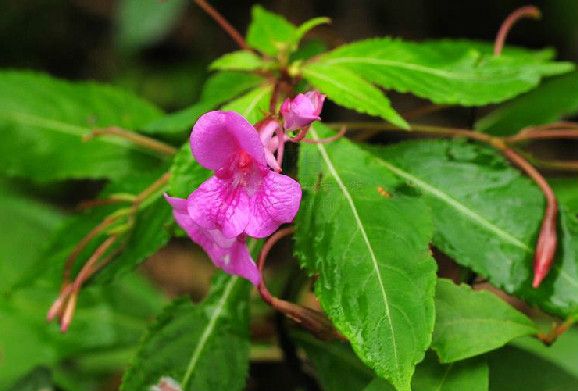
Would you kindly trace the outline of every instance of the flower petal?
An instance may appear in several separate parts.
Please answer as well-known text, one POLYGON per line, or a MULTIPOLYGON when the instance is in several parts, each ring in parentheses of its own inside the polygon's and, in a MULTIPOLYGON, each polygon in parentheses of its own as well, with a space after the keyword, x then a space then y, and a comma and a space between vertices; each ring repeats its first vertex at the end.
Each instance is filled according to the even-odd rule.
POLYGON ((231 182, 227 180, 223 180, 213 176, 206 181, 189 196, 188 201, 188 213, 191 219, 197 224, 204 228, 209 230, 218 229, 228 238, 233 238, 241 234, 245 229, 250 218, 250 209, 249 198, 246 192, 241 186, 234 187, 231 182))
POLYGON ((251 236, 259 238, 268 236, 278 229, 281 224, 292 222, 299 208, 302 193, 299 183, 287 176, 270 171, 263 179, 261 187, 251 200, 251 216, 245 229, 245 233, 251 236))
POLYGON ((260 165, 266 165, 263 147, 258 133, 252 125, 243 117, 237 113, 233 112, 217 111, 213 111, 207 113, 200 117, 194 126, 190 138, 190 143, 192 152, 196 160, 204 167, 212 170, 216 170, 224 166, 230 162, 231 157, 243 150, 247 153, 260 165))
POLYGON ((208 230, 195 223, 190 217, 187 210, 188 201, 184 199, 172 197, 165 194, 165 198, 173 208, 173 214, 177 222, 194 242, 201 246, 211 259, 214 264, 229 274, 238 275, 248 280, 257 286, 260 281, 261 275, 250 254, 243 237, 228 238, 217 229, 212 230, 208 230))

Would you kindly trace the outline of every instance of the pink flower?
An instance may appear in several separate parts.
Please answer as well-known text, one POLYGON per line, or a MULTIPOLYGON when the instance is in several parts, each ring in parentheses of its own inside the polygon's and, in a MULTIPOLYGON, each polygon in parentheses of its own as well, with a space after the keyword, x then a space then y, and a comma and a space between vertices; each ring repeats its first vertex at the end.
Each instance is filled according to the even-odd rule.
POLYGON ((255 128, 240 115, 233 112, 212 111, 201 116, 193 128, 190 139, 192 153, 199 164, 214 171, 214 176, 207 180, 185 199, 174 198, 166 196, 167 201, 173 206, 173 213, 177 222, 188 234, 192 240, 201 245, 211 258, 216 266, 231 274, 240 275, 256 285, 260 282, 260 274, 251 257, 245 243, 246 236, 261 238, 268 236, 278 229, 281 224, 292 222, 298 210, 301 198, 301 189, 299 183, 289 177, 273 171, 268 167, 268 162, 274 167, 274 158, 272 152, 275 146, 269 144, 276 128, 272 125, 263 141, 255 128), (268 145, 264 147, 264 140, 268 145))
POLYGON ((289 177, 272 171, 268 167, 264 147, 257 131, 240 115, 234 112, 213 111, 201 116, 193 128, 190 139, 192 152, 198 163, 204 167, 215 171, 215 175, 205 182, 191 194, 188 200, 188 212, 193 221, 202 227, 209 230, 218 229, 228 238, 236 237, 243 233, 249 236, 260 238, 268 236, 278 229, 281 224, 293 221, 299 207, 301 196, 301 189, 299 183, 289 177))
POLYGON ((319 116, 321 112, 325 98, 326 96, 314 90, 303 94, 299 94, 294 98, 285 100, 281 107, 281 111, 284 121, 284 126, 286 130, 295 130, 309 125, 315 121, 320 120, 319 116))
POLYGON ((211 259, 213 263, 227 273, 240 276, 250 281, 255 285, 258 285, 261 279, 261 275, 250 254, 246 244, 244 235, 234 238, 226 238, 218 229, 206 230, 194 222, 189 215, 188 210, 188 201, 184 199, 171 197, 165 194, 165 198, 173 208, 173 215, 176 221, 192 240, 201 246, 211 259))

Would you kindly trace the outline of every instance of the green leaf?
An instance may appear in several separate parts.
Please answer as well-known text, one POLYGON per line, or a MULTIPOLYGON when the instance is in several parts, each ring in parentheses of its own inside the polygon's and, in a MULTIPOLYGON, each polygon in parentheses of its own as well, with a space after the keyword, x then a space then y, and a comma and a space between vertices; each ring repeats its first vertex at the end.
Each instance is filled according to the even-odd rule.
POLYGON ((238 98, 223 106, 221 109, 225 111, 234 111, 240 114, 247 119, 250 123, 255 123, 261 120, 268 111, 272 92, 272 87, 269 85, 264 85, 250 91, 238 98))
POLYGON ((212 70, 234 70, 249 71, 266 68, 267 64, 263 59, 252 52, 243 50, 230 53, 224 55, 211 63, 209 68, 212 70))
POLYGON ((275 56, 282 52, 287 52, 292 49, 292 45, 295 43, 298 33, 296 27, 281 16, 266 10, 258 4, 252 7, 252 20, 247 33, 247 43, 252 47, 270 56, 275 56))
POLYGON ((301 332, 293 334, 293 338, 305 351, 309 360, 312 361, 316 376, 324 391, 363 391, 370 381, 375 377, 375 373, 361 362, 348 345, 337 341, 322 341, 307 334, 301 332))
POLYGON ((323 24, 327 24, 331 23, 331 19, 326 17, 316 17, 305 22, 298 27, 295 39, 297 44, 309 31, 310 31, 316 27, 323 24))
MULTIPOLYGON (((314 290, 322 306, 341 333, 348 338, 359 357, 380 375, 388 379, 401 391, 408 391, 414 367, 422 358, 431 341, 434 318, 433 300, 435 281, 435 265, 427 249, 433 229, 427 207, 417 198, 400 194, 390 198, 384 198, 379 191, 380 187, 387 191, 393 191, 401 182, 369 154, 345 139, 336 142, 330 144, 302 145, 299 163, 299 178, 304 190, 304 196, 296 224, 296 251, 303 265, 310 274, 320 274, 314 290), (388 225, 395 221, 395 230, 388 225)), ((314 139, 332 134, 323 125, 317 125, 309 131, 314 139)))
POLYGON ((313 63, 303 68, 303 75, 314 87, 326 95, 336 103, 359 112, 381 117, 382 118, 401 128, 409 128, 407 122, 392 108, 389 100, 383 93, 355 73, 344 67, 336 66, 329 66, 313 63))
POLYGON ((537 86, 543 76, 565 73, 573 68, 572 64, 548 61, 547 53, 513 50, 504 51, 501 56, 494 56, 488 53, 488 46, 476 42, 443 40, 417 43, 388 38, 381 38, 361 41, 342 46, 319 58, 317 62, 318 66, 333 67, 345 67, 368 81, 387 89, 393 89, 400 92, 409 92, 438 104, 455 104, 467 106, 477 106, 504 101, 537 86))
MULTIPOLYGON (((527 337, 514 340, 510 344, 511 346, 528 352, 540 358, 558 366, 574 376, 578 379, 578 362, 575 358, 578 347, 578 329, 575 327, 570 329, 560 336, 552 346, 546 346, 536 338, 527 337)), ((551 324, 546 324, 545 327, 551 327, 551 324)))
POLYGON ((231 100, 262 82, 262 78, 252 74, 237 72, 220 72, 211 76, 206 82, 203 88, 199 102, 191 106, 177 112, 169 114, 164 117, 155 120, 149 123, 144 127, 143 131, 150 134, 169 135, 180 142, 185 138, 197 119, 203 114, 218 107, 226 102, 231 100))
POLYGON ((495 135, 511 135, 528 126, 546 124, 560 120, 565 117, 574 115, 578 113, 578 71, 566 75, 545 81, 540 86, 508 103, 480 119, 476 124, 476 129, 495 135))
POLYGON ((25 176, 30 179, 43 181, 73 178, 105 178, 118 179, 130 173, 149 171, 163 163, 150 152, 124 139, 112 137, 98 137, 88 142, 83 142, 82 137, 88 134, 92 129, 113 126, 134 130, 161 116, 158 109, 128 93, 112 87, 90 83, 73 83, 57 80, 41 74, 25 72, 7 71, 0 73, 0 130, 4 136, 0 148, 0 168, 10 175, 25 176))
POLYGON ((550 185, 554 190, 559 202, 571 213, 578 215, 578 182, 576 178, 552 178, 548 180, 550 185))
MULTIPOLYGON (((578 383, 578 376, 569 372, 555 362, 546 359, 520 348, 514 347, 507 347, 488 354, 488 360, 490 367, 490 391, 571 391, 575 390, 578 383)), ((575 355, 576 349, 571 359, 575 362, 575 355)))
MULTIPOLYGON (((417 367, 414 379, 412 383, 412 391, 487 391, 489 384, 489 373, 488 366, 485 359, 481 358, 470 359, 451 364, 445 365, 438 363, 434 354, 429 353, 424 361, 417 367)), ((385 380, 377 378, 363 391, 393 391, 393 388, 385 380)))
POLYGON ((118 5, 117 36, 118 45, 123 49, 129 51, 134 51, 158 42, 166 36, 177 21, 178 17, 182 15, 187 5, 187 0, 154 1, 130 0, 121 0, 118 5))
POLYGON ((32 199, 11 189, 12 185, 9 181, 0 181, 0 213, 2 220, 0 227, 0 295, 8 292, 21 281, 24 275, 35 272, 37 266, 42 263, 41 253, 45 250, 47 241, 57 229, 65 220, 65 216, 46 204, 32 199))
POLYGON ((422 193, 433 210, 435 227, 434 245, 458 262, 489 278, 492 284, 533 304, 539 305, 543 310, 565 317, 578 311, 578 221, 575 216, 566 212, 563 205, 560 220, 560 238, 558 254, 552 269, 540 289, 531 288, 532 262, 536 236, 541 223, 544 205, 543 196, 537 187, 519 171, 515 169, 496 151, 488 147, 459 140, 429 140, 402 143, 395 146, 376 150, 384 166, 422 193))
POLYGON ((189 143, 185 143, 175 157, 171 169, 171 177, 169 181, 169 194, 174 197, 186 198, 189 194, 211 176, 212 172, 199 165, 194 159, 190 148, 189 143))
POLYGON ((154 385, 163 377, 170 377, 181 384, 183 391, 204 391, 227 390, 232 391, 244 389, 249 363, 249 320, 248 305, 250 284, 245 280, 219 273, 207 298, 201 304, 193 305, 187 300, 177 301, 166 309, 146 336, 131 367, 125 374, 121 390, 126 391, 138 391, 145 390, 154 385))
POLYGON ((0 296, 0 322, 2 329, 0 336, 0 349, 2 356, 0 363, 0 389, 4 389, 32 369, 40 365, 53 368, 65 359, 70 366, 80 353, 87 354, 136 345, 145 329, 146 320, 155 314, 162 307, 164 300, 156 290, 135 275, 130 275, 105 288, 101 287, 91 287, 81 292, 73 323, 66 334, 62 334, 55 325, 46 325, 46 313, 52 301, 57 297, 60 285, 47 280, 42 274, 38 273, 39 281, 33 286, 0 296))
POLYGON ((52 382, 52 376, 50 370, 44 367, 38 367, 27 374, 11 387, 10 387, 8 391, 53 391, 52 382))
POLYGON ((500 347, 516 337, 537 333, 537 328, 531 320, 494 295, 486 291, 475 291, 466 285, 457 286, 449 280, 439 279, 436 290, 436 320, 432 343, 432 347, 437 353, 443 363, 453 362, 478 355, 500 347))

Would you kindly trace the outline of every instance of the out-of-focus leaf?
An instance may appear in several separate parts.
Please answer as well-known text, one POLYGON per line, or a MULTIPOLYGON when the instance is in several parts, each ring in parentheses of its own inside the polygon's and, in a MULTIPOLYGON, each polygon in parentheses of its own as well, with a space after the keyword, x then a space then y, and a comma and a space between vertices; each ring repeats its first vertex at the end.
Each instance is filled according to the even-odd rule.
POLYGON ((335 341, 325 342, 313 337, 308 334, 302 333, 295 333, 293 336, 298 345, 304 349, 308 357, 312 362, 317 377, 324 391, 363 391, 370 381, 375 377, 375 373, 369 368, 363 364, 353 352, 350 347, 343 343, 335 341))
MULTIPOLYGON (((344 139, 332 144, 302 145, 299 163, 299 178, 305 192, 296 226, 296 251, 303 265, 309 273, 320 275, 314 289, 322 306, 340 332, 348 338, 359 357, 379 375, 388 379, 401 391, 408 391, 415 364, 422 360, 431 340, 434 318, 435 265, 429 253, 428 245, 433 229, 427 207, 417 197, 400 195, 388 198, 382 196, 380 190, 393 192, 402 182, 370 154, 344 139)), ((323 125, 317 125, 309 131, 313 138, 324 137, 331 134, 323 125)))
MULTIPOLYGON (((546 346, 536 338, 527 337, 514 340, 509 345, 526 351, 564 369, 578 379, 578 360, 575 359, 578 348, 578 328, 571 328, 560 336, 552 346, 546 346)), ((552 327, 548 323, 545 327, 552 327)))
POLYGON ((247 43, 252 47, 270 56, 275 56, 280 52, 285 52, 289 51, 295 42, 298 35, 297 28, 281 16, 266 10, 258 4, 252 7, 252 19, 247 34, 247 43))
POLYGON ((477 121, 476 129, 495 135, 507 135, 516 133, 523 128, 528 126, 546 124, 560 120, 567 116, 578 114, 578 71, 572 73, 546 81, 536 88, 499 108, 477 121))
POLYGON ((541 223, 544 205, 543 197, 538 188, 518 170, 513 168, 499 153, 488 147, 460 140, 404 142, 392 147, 378 149, 376 153, 382 160, 382 164, 424 195, 432 208, 436 232, 433 239, 434 245, 458 262, 489 278, 492 284, 531 303, 538 305, 546 311, 565 317, 578 311, 578 220, 574 215, 567 213, 563 204, 560 219, 560 238, 558 252, 553 268, 539 289, 532 288, 532 261, 536 236, 541 223))
POLYGON ((488 292, 472 290, 469 286, 465 285, 458 286, 448 280, 440 279, 437 284, 435 301, 436 305, 436 320, 432 343, 432 347, 437 353, 443 363, 453 362, 478 355, 500 347, 516 337, 535 334, 537 329, 534 323, 524 315, 497 297, 488 292))
POLYGON ((391 106, 389 99, 378 89, 365 80, 358 74, 346 68, 339 66, 329 66, 313 63, 303 69, 304 77, 317 89, 328 96, 334 102, 347 108, 355 110, 362 113, 378 116, 402 128, 408 128, 409 126, 405 121, 391 106))
POLYGON ((146 326, 146 320, 158 312, 164 302, 163 298, 151 287, 136 276, 130 275, 105 288, 97 287, 88 288, 81 293, 74 321, 66 334, 62 334, 55 325, 46 325, 46 314, 51 303, 58 295, 59 285, 46 280, 40 275, 42 280, 31 286, 0 297, 0 323, 2 327, 0 338, 0 389, 4 389, 26 373, 39 365, 53 367, 63 360, 72 358, 81 352, 89 353, 94 350, 102 352, 106 350, 136 345, 146 326))
MULTIPOLYGON (((488 365, 485 359, 481 358, 474 358, 450 364, 443 365, 438 362, 434 354, 428 353, 425 360, 417 366, 414 378, 412 384, 412 391, 488 391, 489 376, 488 365)), ((384 380, 377 378, 363 391, 394 391, 393 387, 384 380)))
POLYGON ((31 179, 43 181, 73 178, 105 178, 118 179, 130 173, 150 171, 162 164, 162 160, 153 156, 151 152, 123 139, 108 136, 98 137, 88 142, 83 142, 82 137, 90 133, 92 129, 113 126, 134 130, 161 116, 161 112, 150 104, 122 90, 108 86, 91 83, 72 83, 54 79, 45 75, 27 72, 5 71, 0 74, 0 127, 3 137, 0 147, 0 169, 9 175, 24 176, 31 179))
POLYGON ((253 124, 264 118, 264 114, 268 112, 272 91, 271 85, 263 85, 248 92, 242 96, 234 100, 222 107, 222 110, 227 111, 234 111, 240 114, 253 124))
POLYGON ((144 131, 151 134, 168 135, 175 139, 179 139, 182 142, 187 136, 196 120, 203 114, 218 107, 224 103, 233 99, 262 82, 262 78, 252 74, 237 72, 219 72, 208 79, 204 86, 199 102, 189 107, 175 113, 169 114, 164 117, 155 120, 151 122, 144 127, 144 131))
POLYGON ((45 367, 38 367, 33 370, 27 374, 22 378, 15 384, 8 389, 8 391, 53 391, 52 381, 52 377, 51 373, 49 369, 45 367))
POLYGON ((553 188, 560 203, 562 203, 567 210, 571 213, 578 215, 578 178, 553 178, 549 180, 549 185, 553 188))
POLYGON ((167 307, 143 341, 138 354, 131 367, 125 374, 121 390, 126 391, 142 391, 158 383, 162 377, 170 377, 180 383, 184 391, 243 390, 249 363, 249 320, 248 305, 250 284, 245 280, 219 273, 207 298, 200 304, 194 305, 187 300, 180 300, 167 307))
MULTIPOLYGON (((521 348, 509 346, 494 352, 488 354, 488 360, 490 368, 490 391, 574 391, 578 386, 578 377, 574 375, 555 363, 521 348)), ((575 353, 571 360, 575 362, 575 353)))
POLYGON ((243 50, 225 54, 210 64, 210 69, 215 70, 235 70, 248 71, 265 68, 267 64, 263 59, 252 52, 243 50))
POLYGON ((318 26, 323 24, 327 24, 331 23, 331 19, 324 17, 316 17, 305 22, 298 27, 295 39, 297 43, 311 30, 318 26))
POLYGON ((330 69, 335 66, 344 67, 368 81, 387 89, 394 89, 400 92, 409 92, 438 104, 455 104, 467 106, 477 106, 504 101, 537 86, 542 77, 568 72, 574 67, 569 63, 549 61, 548 52, 534 52, 517 49, 504 51, 499 57, 489 54, 489 46, 475 42, 443 40, 417 43, 388 38, 380 38, 361 41, 342 46, 322 56, 313 64, 304 68, 305 75, 310 66, 323 66, 330 69))
POLYGON ((53 208, 39 201, 33 200, 20 193, 10 190, 11 183, 7 181, 0 181, 0 294, 9 292, 13 286, 19 283, 24 275, 34 272, 35 267, 42 261, 41 255, 46 246, 48 240, 55 231, 65 221, 65 216, 53 208))
POLYGON ((118 21, 117 42, 121 49, 128 51, 136 51, 159 41, 165 37, 170 31, 187 6, 187 0, 181 0, 159 1, 157 0, 120 0, 118 4, 118 21))

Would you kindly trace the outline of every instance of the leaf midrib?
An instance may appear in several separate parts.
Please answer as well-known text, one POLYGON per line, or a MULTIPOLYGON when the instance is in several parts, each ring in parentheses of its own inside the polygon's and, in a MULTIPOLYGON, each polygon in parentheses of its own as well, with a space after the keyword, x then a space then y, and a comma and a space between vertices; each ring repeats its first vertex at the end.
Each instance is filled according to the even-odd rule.
POLYGON ((191 357, 186 371, 181 383, 183 390, 185 390, 198 363, 200 356, 207 344, 207 343, 217 324, 218 319, 220 318, 226 303, 232 291, 234 286, 238 281, 240 277, 231 277, 224 290, 222 295, 217 304, 214 311, 213 311, 205 329, 191 357))
MULTIPOLYGON (((344 196, 349 205, 355 221, 361 234, 370 256, 381 292, 386 314, 387 321, 391 334, 394 357, 394 362, 397 370, 399 368, 396 335, 394 331, 392 322, 389 302, 381 276, 377 259, 362 222, 352 198, 347 188, 341 179, 330 159, 322 143, 316 143, 317 147, 330 172, 344 196)), ((317 133, 313 128, 310 131, 314 139, 320 139, 317 133)))

